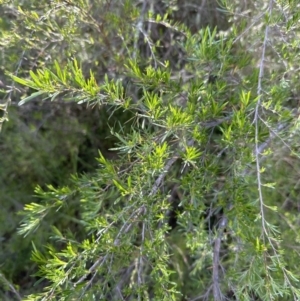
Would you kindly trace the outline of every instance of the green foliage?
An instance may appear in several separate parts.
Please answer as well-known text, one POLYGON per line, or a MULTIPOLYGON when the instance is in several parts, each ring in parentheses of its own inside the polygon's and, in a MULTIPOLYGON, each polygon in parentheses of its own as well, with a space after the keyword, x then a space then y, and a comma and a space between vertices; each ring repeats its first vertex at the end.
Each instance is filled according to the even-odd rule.
MULTIPOLYGON (((19 229, 21 236, 33 237, 31 259, 38 267, 35 273, 36 289, 27 291, 23 300, 224 300, 296 300, 300 298, 298 270, 299 227, 297 205, 299 155, 297 109, 293 103, 297 89, 297 35, 290 31, 298 27, 299 7, 294 3, 281 2, 274 9, 270 3, 263 15, 252 6, 248 23, 239 19, 238 6, 221 2, 236 25, 221 31, 216 27, 203 27, 196 31, 176 22, 176 5, 166 4, 167 12, 163 14, 148 6, 138 7, 134 1, 115 2, 113 11, 107 3, 65 1, 25 3, 18 10, 16 23, 23 22, 26 28, 12 31, 15 39, 3 38, 6 49, 16 50, 16 42, 24 34, 24 49, 34 57, 39 49, 49 48, 49 60, 44 54, 35 60, 32 68, 21 67, 18 74, 6 66, 6 73, 19 87, 22 97, 19 107, 40 103, 62 110, 62 104, 72 104, 89 112, 84 121, 90 140, 94 139, 91 107, 100 112, 95 118, 101 125, 100 146, 94 145, 99 151, 94 165, 82 172, 78 167, 81 139, 76 134, 82 129, 76 117, 67 145, 72 164, 64 170, 63 142, 66 138, 56 133, 50 143, 58 145, 57 158, 40 161, 54 164, 47 177, 27 183, 35 186, 36 200, 25 204, 19 229), (286 48, 273 30, 276 25, 282 32, 286 48), (102 20, 97 14, 102 9, 108 10, 102 20), (50 176, 57 172, 55 184, 50 176), (44 234, 42 245, 38 240, 44 234), (64 49, 64 55, 57 49, 64 49), (285 21, 281 22, 284 11, 285 21)), ((39 165, 37 159, 32 160, 21 139, 19 148, 22 162, 27 169, 26 160, 39 165)), ((13 285, 3 275, 1 283, 18 297, 13 285)), ((74 116, 69 112, 56 122, 60 122, 74 116)), ((39 139, 49 139, 51 131, 47 130, 39 139)), ((44 154, 41 146, 37 153, 44 154)))

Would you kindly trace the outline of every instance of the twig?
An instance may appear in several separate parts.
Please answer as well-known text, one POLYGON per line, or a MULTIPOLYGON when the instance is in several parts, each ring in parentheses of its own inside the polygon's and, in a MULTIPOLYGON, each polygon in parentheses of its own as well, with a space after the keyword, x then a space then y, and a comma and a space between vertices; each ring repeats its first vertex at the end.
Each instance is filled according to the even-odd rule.
MULTIPOLYGON (((262 154, 262 153, 268 146, 275 137, 278 137, 278 132, 282 131, 284 129, 288 126, 288 124, 280 123, 277 127, 275 131, 271 129, 270 128, 271 133, 268 139, 264 142, 259 145, 257 149, 255 149, 254 155, 256 156, 262 154)), ((289 146, 283 141, 281 142, 287 146, 289 146)))
POLYGON ((134 40, 134 49, 133 58, 136 59, 138 47, 139 34, 142 33, 144 37, 147 42, 151 53, 151 57, 153 58, 155 66, 155 70, 157 68, 157 64, 156 59, 154 53, 152 49, 152 43, 149 38, 148 34, 143 30, 144 17, 146 13, 147 9, 148 2, 149 1, 145 0, 143 2, 142 11, 141 9, 140 17, 136 26, 136 30, 134 40))
MULTIPOLYGON (((9 87, 10 89, 7 95, 4 99, 6 99, 5 103, 4 104, 0 104, 0 109, 4 112, 2 117, 0 119, 0 133, 2 129, 3 122, 8 120, 8 107, 11 103, 12 94, 15 89, 15 85, 16 85, 15 81, 13 81, 11 86, 9 87)), ((22 53, 15 72, 13 73, 17 76, 22 65, 26 51, 26 49, 24 49, 22 53)), ((30 34, 30 39, 32 36, 34 31, 33 30, 30 34)))
POLYGON ((179 157, 177 156, 172 157, 174 158, 169 159, 165 166, 164 171, 159 175, 154 184, 152 187, 151 192, 150 191, 149 196, 151 196, 155 195, 163 181, 167 173, 170 169, 172 165, 176 162, 179 157))
MULTIPOLYGON (((259 156, 261 151, 258 140, 259 142, 259 110, 261 106, 262 98, 262 81, 264 73, 264 68, 265 54, 267 45, 269 29, 268 24, 265 29, 264 42, 263 40, 262 54, 259 67, 259 73, 257 90, 258 100, 255 109, 254 121, 255 127, 255 146, 256 168, 256 173, 258 184, 258 190, 260 206, 260 211, 263 231, 266 235, 267 233, 265 222, 264 205, 262 191, 261 174, 260 160, 259 156)), ((268 11, 271 12, 272 8, 273 0, 270 0, 269 7, 268 11)))
POLYGON ((89 268, 88 273, 82 276, 74 285, 75 286, 76 286, 81 283, 86 279, 87 275, 91 273, 99 266, 101 267, 107 259, 108 255, 107 253, 103 258, 102 256, 98 258, 94 264, 93 264, 91 268, 89 268))
POLYGON ((201 300, 207 300, 211 290, 212 290, 212 285, 210 285, 207 290, 205 294, 201 295, 189 300, 190 301, 195 301, 203 299, 201 300))
POLYGON ((17 299, 21 301, 22 299, 20 295, 13 285, 14 284, 10 283, 2 273, 0 273, 0 277, 5 284, 9 287, 11 292, 13 292, 17 299))
POLYGON ((242 36, 248 32, 263 15, 265 15, 265 12, 263 12, 258 16, 254 19, 254 20, 240 35, 234 39, 233 43, 236 43, 242 36))
POLYGON ((213 257, 213 285, 212 283, 213 288, 213 292, 214 300, 216 301, 220 301, 224 299, 221 291, 219 279, 220 256, 221 242, 224 230, 227 225, 227 219, 225 215, 224 214, 222 218, 220 221, 217 237, 214 242, 213 257))
MULTIPOLYGON (((262 49, 262 53, 259 68, 259 74, 257 90, 258 99, 257 104, 255 110, 254 122, 255 126, 255 147, 256 167, 256 171, 258 190, 260 209, 261 220, 262 226, 262 233, 264 242, 266 245, 265 240, 267 239, 273 251, 278 263, 280 263, 279 255, 269 235, 266 224, 265 213, 265 206, 262 191, 261 171, 260 158, 260 154, 264 145, 265 148, 268 143, 263 144, 263 146, 258 144, 259 136, 259 121, 261 118, 259 115, 259 110, 261 106, 262 98, 262 81, 264 74, 264 68, 265 54, 268 41, 269 27, 267 24, 266 26, 263 45, 262 49)), ((281 268, 285 280, 290 287, 292 287, 289 277, 284 267, 281 268)), ((273 0, 269 0, 268 12, 271 16, 273 5, 273 0)), ((267 277, 269 274, 268 269, 266 265, 266 269, 267 277)), ((295 300, 297 300, 293 290, 292 291, 295 300)), ((273 132, 270 137, 271 138, 275 136, 273 132)), ((264 252, 264 256, 266 256, 266 252, 264 252)))
MULTIPOLYGON (((140 254, 138 258, 138 285, 140 286, 142 285, 144 281, 142 276, 143 262, 143 246, 145 238, 145 224, 143 221, 142 228, 142 240, 140 248, 140 254)), ((138 300, 141 300, 140 293, 140 291, 138 295, 138 300)))
MULTIPOLYGON (((257 95, 259 95, 258 101, 255 110, 254 122, 255 126, 255 144, 254 155, 256 158, 256 169, 258 184, 258 189, 260 205, 260 211, 262 219, 262 226, 264 234, 264 239, 267 236, 270 243, 274 251, 275 248, 269 238, 265 223, 264 205, 262 193, 262 187, 260 173, 260 166, 261 160, 260 155, 263 151, 277 135, 277 132, 280 131, 286 127, 286 125, 280 123, 275 132, 271 132, 270 137, 263 143, 259 144, 259 132, 258 134, 259 127, 258 123, 260 119, 259 112, 261 105, 262 83, 264 69, 265 53, 268 40, 268 36, 269 26, 266 26, 264 38, 262 54, 259 71, 258 85, 257 90, 257 95)), ((224 229, 227 225, 227 218, 223 214, 218 231, 217 237, 214 242, 213 261, 213 292, 214 300, 219 301, 223 300, 224 296, 222 295, 219 283, 220 252, 222 235, 223 235, 224 229)), ((273 1, 271 0, 269 4, 269 12, 272 8, 273 1)), ((250 170, 246 169, 243 174, 247 174, 250 170)))

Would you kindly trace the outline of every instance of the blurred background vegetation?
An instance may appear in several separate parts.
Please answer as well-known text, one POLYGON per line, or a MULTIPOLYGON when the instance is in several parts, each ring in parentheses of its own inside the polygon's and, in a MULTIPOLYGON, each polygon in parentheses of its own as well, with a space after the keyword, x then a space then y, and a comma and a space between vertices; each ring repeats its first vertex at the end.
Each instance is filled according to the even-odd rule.
MULTIPOLYGON (((182 45, 185 38, 181 29, 184 25, 192 34, 208 26, 224 32, 234 30, 235 25, 247 29, 247 39, 241 38, 236 44, 233 55, 237 61, 240 53, 248 52, 248 63, 257 64, 258 58, 254 44, 256 30, 261 24, 256 19, 265 1, 231 1, 232 13, 227 13, 218 0, 156 0, 150 1, 120 0, 73 0, 59 1, 31 0, 0 1, 0 80, 2 117, 6 118, 8 104, 8 120, 2 123, 2 131, 0 135, 0 273, 0 300, 16 300, 17 295, 11 292, 10 282, 16 287, 22 296, 38 289, 32 285, 38 280, 33 276, 38 269, 30 260, 33 241, 40 250, 44 247, 50 236, 49 226, 45 224, 31 236, 23 238, 16 233, 22 218, 19 212, 34 199, 34 188, 38 185, 43 188, 50 184, 55 187, 68 184, 71 174, 92 173, 98 164, 95 159, 99 150, 109 159, 116 160, 116 154, 108 150, 116 145, 109 129, 130 118, 122 111, 116 113, 110 118, 110 108, 88 107, 84 104, 74 103, 71 98, 66 102, 59 99, 54 103, 37 99, 19 107, 20 98, 35 92, 12 83, 6 72, 14 73, 26 79, 30 71, 46 65, 53 66, 55 59, 63 67, 69 58, 75 57, 79 59, 85 75, 91 70, 95 73, 97 82, 103 82, 105 74, 111 79, 122 80, 126 88, 130 90, 130 81, 124 75, 124 65, 129 54, 128 46, 139 50, 141 64, 155 64, 154 55, 161 61, 168 60, 173 71, 188 77, 195 75, 195 70, 185 70, 186 58, 182 45), (150 11, 162 17, 161 21, 151 23, 142 17, 150 11), (173 26, 169 28, 162 19, 166 13, 173 26), (140 31, 136 30, 136 26, 142 26, 140 31)), ((298 230, 300 222, 298 214, 300 206, 298 197, 300 188, 299 178, 300 166, 298 158, 292 155, 288 147, 274 141, 275 154, 266 163, 268 167, 266 174, 277 181, 276 188, 267 195, 274 205, 280 207, 282 219, 275 222, 282 228, 282 233, 287 245, 294 245, 288 237, 299 238, 298 230)), ((283 78, 279 78, 278 82, 282 81, 282 97, 287 99, 286 107, 291 110, 297 108, 299 97, 297 69, 300 61, 294 60, 293 72, 286 71, 283 78)), ((80 227, 76 224, 77 206, 76 201, 68 210, 68 216, 72 215, 74 220, 67 219, 63 212, 52 216, 52 224, 67 228, 80 235, 80 227)), ((285 67, 277 60, 276 47, 282 43, 273 36, 274 52, 268 54, 269 64, 266 72, 274 75, 285 67)), ((207 80, 219 69, 214 61, 196 73, 207 80)), ((239 76, 232 65, 232 72, 228 74, 226 80, 234 85, 239 76)), ((289 146, 299 151, 299 137, 292 136, 289 146)), ((289 264, 295 264, 299 255, 297 249, 292 250, 289 264)), ((253 71, 249 65, 239 72, 249 74, 253 71)), ((169 239, 180 240, 176 235, 169 239)), ((296 37, 287 35, 286 40, 296 37)), ((187 283, 183 289, 190 290, 187 283)))

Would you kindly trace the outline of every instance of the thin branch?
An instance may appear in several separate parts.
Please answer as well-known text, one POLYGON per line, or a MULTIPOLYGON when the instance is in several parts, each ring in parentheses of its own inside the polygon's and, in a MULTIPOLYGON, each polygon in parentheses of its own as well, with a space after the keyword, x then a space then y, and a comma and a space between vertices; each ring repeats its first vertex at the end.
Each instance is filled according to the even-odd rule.
MULTIPOLYGON (((138 260, 138 285, 141 286, 143 282, 142 272, 143 264, 143 249, 145 237, 145 224, 143 221, 142 228, 142 240, 140 250, 140 254, 138 260)), ((139 297, 140 299, 140 294, 139 297)))
POLYGON ((190 301, 204 300, 208 300, 209 295, 211 290, 212 290, 212 285, 210 285, 205 293, 206 294, 200 295, 194 298, 189 300, 190 301))
MULTIPOLYGON (((268 42, 268 36, 270 27, 266 24, 264 39, 262 49, 262 53, 260 61, 258 82, 257 89, 258 100, 255 109, 254 121, 255 127, 255 146, 256 168, 257 184, 258 188, 258 192, 260 207, 260 211, 264 244, 267 237, 267 239, 273 251, 278 263, 280 263, 279 255, 274 245, 267 229, 265 215, 265 207, 262 190, 261 171, 260 158, 260 154, 262 150, 269 143, 264 143, 263 145, 259 145, 259 120, 261 120, 259 113, 262 101, 262 80, 264 76, 264 66, 266 49, 268 42)), ((285 268, 283 266, 282 270, 285 280, 289 285, 291 287, 293 287, 290 282, 288 275, 285 268)), ((267 11, 271 16, 273 5, 273 0, 270 0, 267 11)), ((266 266, 266 272, 268 277, 269 272, 266 266)), ((292 292, 295 300, 297 299, 293 291, 292 292)), ((273 132, 270 138, 272 139, 272 135, 275 136, 273 132)), ((266 257, 266 252, 264 252, 264 253, 266 257)))
MULTIPOLYGON (((8 107, 11 103, 12 93, 15 91, 16 87, 16 83, 17 82, 13 81, 11 86, 9 87, 10 89, 7 95, 4 99, 4 100, 6 99, 5 103, 4 104, 0 104, 0 110, 2 110, 4 112, 2 117, 0 117, 0 133, 2 129, 3 122, 8 120, 8 107)), ((26 51, 26 49, 24 49, 22 53, 19 61, 15 72, 13 73, 17 76, 21 67, 23 63, 24 58, 26 51)), ((31 38, 33 34, 34 31, 33 30, 30 34, 29 38, 31 38)))
POLYGON ((220 255, 221 243, 223 234, 228 222, 226 217, 224 214, 221 220, 220 219, 217 237, 214 242, 213 259, 213 292, 214 300, 216 301, 220 301, 224 300, 224 297, 221 291, 219 279, 219 267, 221 266, 220 261, 220 255))
POLYGON ((251 29, 261 18, 264 14, 265 16, 265 12, 263 12, 257 16, 254 20, 240 35, 234 39, 233 43, 235 43, 251 29))
POLYGON ((150 191, 149 196, 152 196, 156 194, 162 183, 166 175, 170 169, 172 165, 176 162, 179 157, 177 156, 172 157, 174 158, 169 159, 165 166, 164 171, 159 175, 154 184, 152 187, 151 192, 150 191))
POLYGON ((11 292, 13 292, 17 299, 21 301, 22 299, 20 295, 16 289, 15 289, 14 285, 7 280, 5 276, 1 273, 0 272, 0 277, 4 283, 4 284, 8 286, 11 292))
MULTIPOLYGON (((262 53, 260 61, 259 69, 259 73, 257 89, 258 100, 255 109, 254 121, 255 127, 255 147, 256 167, 256 171, 258 190, 260 206, 260 211, 262 224, 262 228, 264 233, 263 237, 265 238, 265 235, 269 236, 268 235, 265 222, 264 204, 262 190, 261 173, 260 158, 261 148, 262 148, 259 144, 259 119, 260 121, 259 111, 261 107, 262 97, 262 81, 264 74, 264 70, 265 54, 268 41, 269 26, 266 25, 263 44, 262 49, 262 53)), ((270 14, 272 10, 273 0, 270 0, 267 12, 270 14)))
POLYGON ((143 26, 144 20, 145 13, 146 15, 148 1, 146 0, 142 2, 144 3, 143 4, 141 12, 140 17, 136 26, 136 30, 134 40, 134 49, 133 58, 136 58, 137 48, 138 50, 138 45, 139 33, 143 26))
MULTIPOLYGON (((254 155, 256 158, 259 154, 260 156, 264 150, 268 147, 271 142, 275 137, 279 137, 283 144, 288 147, 288 146, 278 135, 278 133, 282 131, 283 129, 287 128, 288 124, 280 123, 277 127, 275 131, 271 129, 270 128, 271 133, 268 139, 262 143, 256 148, 255 147, 254 155)), ((263 123, 265 123, 261 118, 259 119, 261 119, 263 123)), ((262 158, 260 158, 260 163, 262 160, 262 158)))

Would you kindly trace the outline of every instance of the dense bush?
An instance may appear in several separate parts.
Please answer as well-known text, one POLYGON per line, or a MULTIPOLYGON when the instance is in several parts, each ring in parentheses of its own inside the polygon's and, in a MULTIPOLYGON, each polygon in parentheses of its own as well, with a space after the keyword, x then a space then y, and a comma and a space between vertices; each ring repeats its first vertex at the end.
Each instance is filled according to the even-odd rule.
POLYGON ((1 225, 1 299, 7 300, 298 300, 300 295, 297 263, 299 258, 298 181, 299 167, 298 92, 299 4, 292 1, 250 3, 205 1, 129 1, 3 1, 1 22, 2 80, 3 110, 1 141, 1 225))

